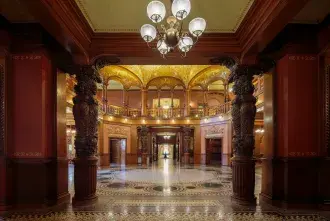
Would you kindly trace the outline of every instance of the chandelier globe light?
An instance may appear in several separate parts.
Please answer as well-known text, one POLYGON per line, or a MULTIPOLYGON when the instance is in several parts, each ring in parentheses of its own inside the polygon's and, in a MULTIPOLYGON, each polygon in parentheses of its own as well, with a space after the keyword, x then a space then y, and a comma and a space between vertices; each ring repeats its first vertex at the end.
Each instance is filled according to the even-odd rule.
POLYGON ((186 18, 189 14, 191 9, 191 5, 190 0, 174 0, 172 4, 172 12, 173 16, 175 16, 178 20, 182 20, 186 18))
POLYGON ((148 4, 147 8, 147 12, 148 16, 154 23, 158 23, 162 21, 165 17, 166 13, 166 9, 165 6, 162 2, 158 1, 152 1, 148 4))
POLYGON ((149 47, 157 51, 161 54, 164 59, 169 52, 173 52, 176 47, 179 52, 181 52, 181 57, 185 57, 187 52, 189 52, 193 46, 197 43, 198 39, 204 32, 206 28, 206 23, 205 19, 201 18, 195 18, 190 21, 188 28, 190 32, 183 32, 183 21, 189 14, 191 10, 191 5, 190 0, 173 0, 171 10, 172 14, 165 19, 166 13, 166 9, 164 4, 160 1, 151 1, 147 6, 147 14, 149 18, 156 25, 144 24, 141 28, 140 32, 142 37, 149 47), (164 19, 167 23, 159 25, 164 19), (151 45, 151 44, 156 39, 156 44, 151 45))

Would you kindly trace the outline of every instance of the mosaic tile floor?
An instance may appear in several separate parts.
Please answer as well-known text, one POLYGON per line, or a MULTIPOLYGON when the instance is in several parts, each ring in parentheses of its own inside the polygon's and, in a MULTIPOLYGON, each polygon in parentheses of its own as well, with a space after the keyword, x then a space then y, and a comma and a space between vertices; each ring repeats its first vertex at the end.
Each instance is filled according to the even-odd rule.
MULTIPOLYGON (((241 221, 258 220, 262 221, 293 220, 301 221, 314 220, 329 220, 330 214, 317 211, 285 211, 266 205, 258 205, 255 207, 238 205, 231 201, 230 197, 231 193, 231 168, 227 167, 209 167, 191 166, 187 167, 173 164, 171 160, 162 160, 158 165, 154 165, 150 167, 126 167, 106 168, 98 171, 98 182, 97 187, 98 201, 93 204, 83 206, 75 207, 68 205, 62 208, 55 208, 49 211, 28 211, 17 213, 9 214, 3 219, 8 221, 42 220, 46 221, 51 220, 71 221, 86 220, 96 221, 111 220, 132 220, 136 221, 143 220, 178 220, 182 221, 187 220, 222 220, 241 221)), ((260 191, 260 185, 261 173, 259 167, 256 172, 256 196, 260 191)), ((70 186, 69 189, 73 196, 73 171, 71 167, 69 173, 70 186)))

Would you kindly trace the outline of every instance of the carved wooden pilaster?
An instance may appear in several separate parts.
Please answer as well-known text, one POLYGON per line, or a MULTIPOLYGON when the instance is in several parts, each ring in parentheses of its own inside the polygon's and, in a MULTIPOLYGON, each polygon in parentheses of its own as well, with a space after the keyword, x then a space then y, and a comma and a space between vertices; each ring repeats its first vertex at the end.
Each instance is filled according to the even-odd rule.
POLYGON ((3 65, 0 64, 0 156, 3 156, 4 154, 5 140, 5 74, 3 65))
POLYGON ((189 163, 189 159, 190 155, 189 151, 191 143, 191 136, 192 128, 190 127, 184 127, 183 130, 183 156, 184 154, 183 162, 184 164, 188 164, 189 163))
POLYGON ((140 126, 142 127, 138 127, 138 137, 140 148, 141 153, 142 157, 142 163, 145 164, 147 163, 147 159, 146 159, 148 155, 148 134, 149 130, 148 127, 144 126, 140 126))
POLYGON ((232 69, 232 72, 229 78, 229 83, 234 82, 233 91, 236 96, 232 103, 232 117, 234 133, 233 140, 233 151, 234 157, 232 158, 233 172, 233 199, 234 199, 241 203, 256 204, 256 199, 254 195, 255 175, 255 160, 253 156, 254 145, 255 141, 254 136, 254 124, 256 112, 256 98, 253 96, 254 88, 252 81, 254 75, 260 75, 269 70, 274 64, 273 62, 267 62, 260 65, 239 65, 232 69))
POLYGON ((73 99, 74 106, 73 107, 73 112, 76 129, 75 145, 76 153, 76 157, 74 161, 75 168, 74 173, 75 195, 73 199, 74 202, 94 200, 98 197, 95 195, 96 189, 96 182, 97 160, 95 156, 97 152, 97 143, 98 139, 97 132, 98 106, 97 100, 95 98, 97 87, 96 83, 101 83, 101 79, 98 73, 90 66, 83 66, 77 74, 76 73, 77 84, 74 89, 75 89, 76 95, 73 99))

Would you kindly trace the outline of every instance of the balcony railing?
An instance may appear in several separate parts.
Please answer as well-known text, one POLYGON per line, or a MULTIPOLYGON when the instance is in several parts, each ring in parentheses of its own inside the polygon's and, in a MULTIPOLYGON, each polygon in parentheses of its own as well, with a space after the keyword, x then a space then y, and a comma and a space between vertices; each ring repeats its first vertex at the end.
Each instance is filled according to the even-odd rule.
MULTIPOLYGON (((178 118, 189 117, 193 119, 199 119, 205 117, 210 117, 222 114, 225 114, 229 112, 231 108, 231 101, 221 105, 209 107, 201 108, 190 108, 190 112, 186 117, 184 108, 157 108, 147 109, 147 118, 156 119, 169 119, 178 118)), ((138 118, 142 116, 140 108, 138 109, 108 105, 105 109, 105 111, 103 107, 103 112, 113 116, 123 117, 138 118)))
POLYGON ((182 108, 155 108, 153 109, 148 109, 148 111, 147 116, 150 118, 170 119, 173 118, 180 118, 184 117, 184 109, 182 108))
POLYGON ((209 107, 208 110, 208 116, 214 116, 222 114, 225 114, 230 111, 231 107, 231 102, 227 102, 227 103, 221 105, 209 107))

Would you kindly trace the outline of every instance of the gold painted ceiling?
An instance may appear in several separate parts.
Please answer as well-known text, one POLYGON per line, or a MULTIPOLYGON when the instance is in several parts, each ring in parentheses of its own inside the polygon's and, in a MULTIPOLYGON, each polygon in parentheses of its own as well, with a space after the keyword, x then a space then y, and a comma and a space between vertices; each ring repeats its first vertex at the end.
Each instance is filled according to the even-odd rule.
POLYGON ((116 65, 112 66, 103 67, 100 71, 100 73, 105 82, 112 80, 120 82, 125 88, 155 86, 164 86, 162 85, 171 86, 183 86, 186 88, 192 88, 198 86, 202 88, 205 88, 212 83, 219 80, 225 82, 230 73, 230 70, 223 66, 217 65, 121 65, 119 66, 116 65))

